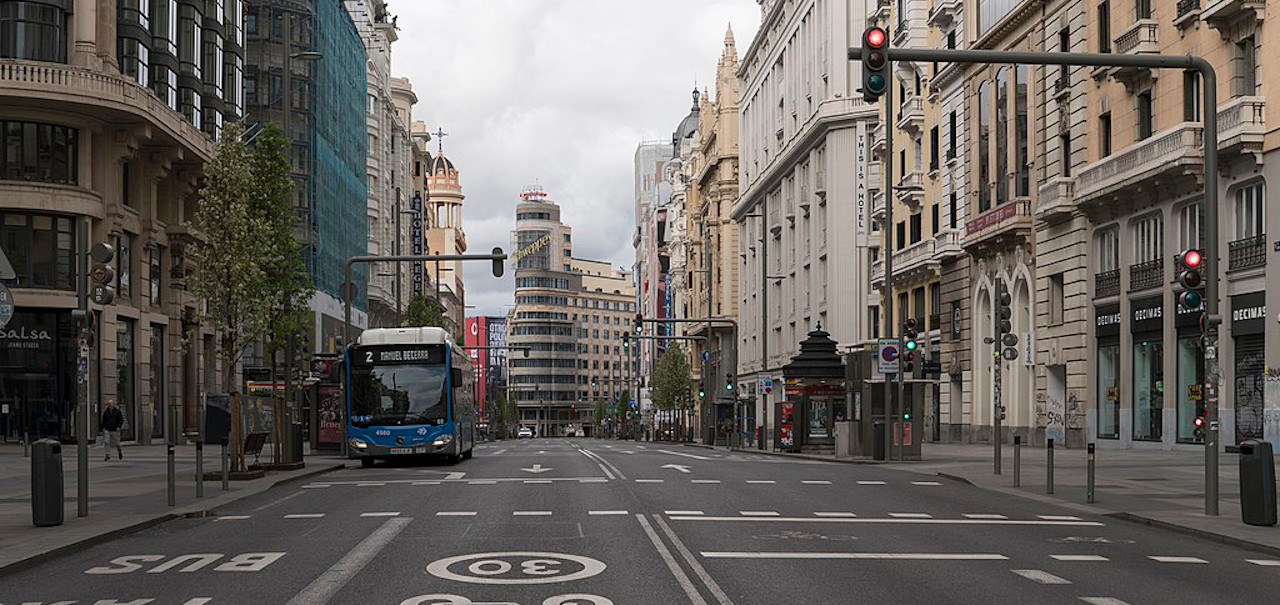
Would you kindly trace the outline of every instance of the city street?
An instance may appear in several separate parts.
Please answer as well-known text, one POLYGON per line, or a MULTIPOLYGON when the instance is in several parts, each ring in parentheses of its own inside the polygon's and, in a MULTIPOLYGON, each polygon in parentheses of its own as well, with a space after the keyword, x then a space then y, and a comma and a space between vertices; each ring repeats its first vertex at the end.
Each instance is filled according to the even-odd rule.
POLYGON ((474 458, 456 465, 383 465, 334 472, 273 489, 216 510, 216 516, 177 520, 0 578, 0 603, 184 605, 364 603, 418 605, 508 604, 533 605, 641 604, 910 603, 1266 603, 1280 588, 1280 559, 1163 530, 1081 513, 908 471, 717 451, 676 445, 587 439, 536 439, 480 445, 474 458))

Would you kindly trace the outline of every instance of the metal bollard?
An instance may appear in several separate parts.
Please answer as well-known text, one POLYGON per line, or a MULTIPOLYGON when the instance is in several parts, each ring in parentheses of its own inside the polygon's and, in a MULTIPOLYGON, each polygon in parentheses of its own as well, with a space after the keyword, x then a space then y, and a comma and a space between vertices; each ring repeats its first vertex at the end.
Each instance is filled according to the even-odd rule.
POLYGON ((1046 472, 1047 476, 1046 493, 1049 494, 1054 494, 1054 439, 1047 439, 1047 449, 1046 472))
POLYGON ((197 498, 203 498, 203 485, 204 481, 203 476, 203 441, 196 441, 196 494, 197 498))
POLYGON ((221 444, 221 467, 222 491, 229 491, 229 475, 228 442, 224 439, 221 444))
POLYGON ((1087 503, 1095 503, 1095 444, 1090 442, 1087 446, 1087 503))
POLYGON ((176 506, 176 479, 175 456, 174 444, 168 442, 167 447, 167 500, 168 506, 176 506))
POLYGON ((1021 436, 1015 436, 1013 446, 1013 487, 1020 487, 1020 462, 1021 436))

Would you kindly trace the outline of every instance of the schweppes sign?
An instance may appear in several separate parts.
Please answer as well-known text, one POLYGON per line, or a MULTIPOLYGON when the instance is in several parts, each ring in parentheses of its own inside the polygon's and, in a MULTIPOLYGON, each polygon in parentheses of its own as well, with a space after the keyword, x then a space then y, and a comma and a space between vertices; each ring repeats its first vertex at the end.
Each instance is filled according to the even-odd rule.
POLYGON ((524 257, 546 247, 550 243, 551 239, 550 234, 543 236, 534 242, 522 249, 516 252, 513 256, 513 261, 518 261, 524 257))

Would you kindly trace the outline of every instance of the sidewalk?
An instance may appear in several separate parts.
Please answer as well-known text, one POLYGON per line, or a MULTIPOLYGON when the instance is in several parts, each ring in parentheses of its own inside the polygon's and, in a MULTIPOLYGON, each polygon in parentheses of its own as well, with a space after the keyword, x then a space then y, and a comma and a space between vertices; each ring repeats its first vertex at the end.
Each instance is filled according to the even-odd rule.
MULTIPOLYGON (((204 481, 204 499, 195 497, 195 446, 175 446, 177 484, 175 506, 167 506, 167 470, 165 445, 124 447, 125 460, 102 461, 102 448, 89 448, 90 505, 88 517, 77 517, 77 459, 75 445, 63 446, 64 524, 53 527, 35 527, 32 523, 30 473, 31 459, 23 457, 21 445, 0 445, 0 575, 45 558, 185 516, 201 516, 218 507, 265 491, 279 484, 344 467, 345 460, 336 456, 322 455, 306 456, 306 468, 294 471, 270 471, 261 479, 231 482, 229 491, 222 493, 220 481, 204 481)), ((220 469, 217 448, 205 451, 204 467, 207 472, 220 469)), ((271 461, 268 447, 260 458, 264 462, 271 461)))

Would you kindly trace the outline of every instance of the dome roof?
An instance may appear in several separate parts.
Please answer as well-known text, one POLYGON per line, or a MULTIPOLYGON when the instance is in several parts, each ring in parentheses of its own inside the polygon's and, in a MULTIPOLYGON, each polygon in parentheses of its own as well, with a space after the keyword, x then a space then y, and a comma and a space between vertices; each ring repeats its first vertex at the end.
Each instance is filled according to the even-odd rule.
POLYGON ((446 174, 450 171, 457 171, 454 165, 443 153, 439 153, 434 156, 428 154, 429 158, 428 164, 429 168, 429 173, 435 175, 441 175, 446 174))

